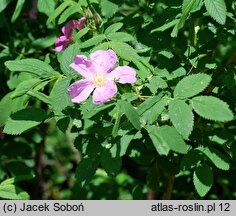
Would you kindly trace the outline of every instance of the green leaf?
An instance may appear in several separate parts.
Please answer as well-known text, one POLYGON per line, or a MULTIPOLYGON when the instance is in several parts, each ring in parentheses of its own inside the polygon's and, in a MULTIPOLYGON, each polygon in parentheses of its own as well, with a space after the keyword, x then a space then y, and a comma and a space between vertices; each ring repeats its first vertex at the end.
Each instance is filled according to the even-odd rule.
POLYGON ((64 1, 64 2, 52 12, 51 13, 47 21, 47 25, 56 19, 69 5, 73 5, 74 2, 70 0, 68 0, 64 1))
POLYGON ((211 120, 218 121, 228 121, 232 120, 234 116, 233 115, 232 111, 229 108, 227 104, 223 101, 215 97, 211 96, 199 96, 192 98, 191 102, 193 108, 196 113, 204 118, 211 120))
POLYGON ((2 127, 5 123, 9 117, 11 113, 11 108, 12 100, 10 96, 12 95, 10 94, 8 94, 4 96, 0 102, 0 127, 2 127))
POLYGON ((127 33, 123 32, 112 32, 114 33, 109 33, 107 36, 108 39, 110 40, 121 41, 126 42, 130 41, 134 41, 134 37, 131 35, 127 33))
MULTIPOLYGON (((126 155, 134 161, 132 162, 135 162, 134 167, 139 169, 141 176, 143 171, 142 172, 139 168, 143 167, 143 164, 146 168, 150 167, 153 161, 153 157, 154 159, 156 156, 156 152, 154 152, 152 147, 151 144, 152 143, 145 143, 141 140, 137 142, 133 142, 130 144, 130 148, 128 148, 126 155), (148 144, 148 149, 146 145, 146 144, 148 144)), ((150 142, 149 140, 145 138, 146 141, 144 142, 150 142)))
MULTIPOLYGON (((100 0, 89 0, 89 3, 91 4, 95 3, 93 4, 99 4, 100 2, 100 0)), ((85 3, 83 2, 88 2, 88 0, 80 0, 84 5, 85 3)))
POLYGON ((83 104, 81 105, 81 109, 84 116, 84 118, 91 118, 100 112, 104 110, 109 108, 110 107, 115 105, 111 103, 112 104, 96 104, 92 103, 92 100, 88 100, 83 104))
MULTIPOLYGON (((89 5, 88 4, 88 0, 79 0, 78 2, 78 6, 81 7, 88 7, 89 5)), ((99 4, 95 2, 98 0, 90 0, 89 3, 92 4, 92 3, 99 4)))
POLYGON ((20 83, 15 90, 11 96, 11 98, 15 98, 21 96, 25 94, 39 83, 41 82, 41 80, 36 78, 34 79, 26 80, 20 83))
POLYGON ((18 17, 19 16, 23 6, 25 2, 25 0, 18 0, 16 6, 15 10, 12 16, 11 21, 12 23, 15 22, 15 21, 18 17))
POLYGON ((131 92, 125 92, 127 93, 122 93, 121 98, 121 99, 125 100, 129 102, 131 102, 137 99, 138 99, 138 98, 137 94, 135 94, 131 92))
POLYGON ((133 198, 131 199, 136 200, 144 200, 145 198, 145 196, 143 192, 143 186, 139 185, 137 185, 133 188, 132 192, 132 196, 133 198))
POLYGON ((49 2, 49 0, 45 1, 46 0, 38 0, 38 8, 39 12, 46 14, 48 17, 54 12, 55 6, 55 1, 50 0, 49 2))
POLYGON ((194 117, 191 107, 183 101, 181 100, 171 100, 169 104, 169 113, 170 119, 172 122, 177 131, 186 139, 188 139, 188 138, 191 133, 193 129, 194 117))
POLYGON ((171 33, 171 37, 177 37, 178 35, 179 30, 182 28, 183 28, 184 25, 187 18, 187 16, 183 16, 182 14, 181 19, 177 19, 178 21, 176 25, 174 27, 171 33))
POLYGON ((123 24, 124 23, 118 23, 120 22, 116 23, 115 23, 111 25, 105 30, 104 34, 107 35, 111 33, 112 33, 116 32, 122 28, 123 24))
POLYGON ((121 167, 121 159, 117 153, 117 151, 116 146, 114 146, 110 149, 104 149, 101 156, 101 164, 102 166, 109 176, 116 176, 118 173, 121 167))
POLYGON ((156 121, 157 121, 158 118, 165 108, 166 104, 166 101, 164 99, 160 99, 162 100, 156 101, 156 103, 143 113, 140 118, 141 118, 141 121, 148 124, 152 124, 156 121))
POLYGON ((161 31, 159 32, 162 32, 174 26, 178 23, 178 21, 180 20, 176 19, 171 21, 167 23, 166 23, 163 25, 159 27, 152 30, 151 33, 157 32, 161 31))
POLYGON ((41 82, 36 85, 32 90, 34 90, 38 91, 44 88, 48 83, 52 81, 53 80, 47 79, 45 79, 45 81, 40 80, 41 82))
POLYGON ((4 199, 19 200, 26 200, 30 199, 30 197, 28 193, 24 191, 20 188, 16 186, 11 184, 5 185, 6 184, 2 185, 0 183, 0 197, 4 199))
POLYGON ((35 127, 41 123, 46 117, 47 116, 47 112, 44 110, 37 108, 28 108, 16 112, 9 117, 11 118, 8 119, 4 128, 4 133, 14 135, 21 134, 35 127))
POLYGON ((108 45, 111 48, 116 52, 116 54, 124 60, 131 62, 132 62, 140 69, 138 75, 143 79, 148 78, 146 77, 150 74, 149 69, 152 73, 156 73, 154 72, 154 68, 143 58, 138 55, 135 49, 128 44, 124 42, 116 41, 110 41, 108 45))
POLYGON ((193 9, 193 7, 194 9, 197 3, 198 5, 201 0, 185 0, 183 1, 182 10, 182 14, 180 18, 176 24, 171 34, 171 37, 177 37, 179 29, 180 30, 184 26, 185 22, 187 19, 189 15, 193 9))
POLYGON ((169 126, 165 125, 165 126, 160 127, 156 129, 158 135, 160 139, 168 145, 170 149, 174 151, 182 154, 186 154, 190 147, 187 145, 186 144, 181 136, 174 127, 169 126))
POLYGON ((160 155, 165 155, 167 156, 169 154, 170 148, 168 144, 164 141, 160 135, 157 127, 153 126, 148 126, 147 129, 149 135, 151 139, 153 144, 157 151, 160 155))
POLYGON ((204 197, 208 192, 211 188, 213 183, 213 175, 212 170, 208 165, 204 164, 203 164, 196 168, 196 170, 194 172, 193 178, 193 182, 196 190, 198 194, 202 197, 204 197))
POLYGON ((132 61, 134 62, 135 60, 139 60, 140 58, 136 51, 136 50, 126 43, 118 41, 111 41, 110 44, 111 48, 115 51, 117 55, 121 57, 123 59, 128 61, 132 61))
POLYGON ((32 74, 26 72, 22 72, 20 73, 10 73, 10 76, 8 81, 7 82, 8 87, 12 90, 14 89, 22 82, 29 79, 32 79, 32 74))
POLYGON ((140 124, 139 117, 137 110, 135 110, 133 106, 129 103, 125 101, 121 100, 118 103, 119 106, 121 111, 124 113, 133 126, 138 130, 142 129, 141 128, 140 124))
POLYGON ((167 125, 160 127, 152 126, 148 127, 148 131, 151 139, 152 139, 153 143, 157 150, 160 155, 160 153, 161 151, 161 154, 167 155, 170 149, 174 151, 182 154, 186 154, 189 149, 189 146, 187 145, 186 144, 181 136, 174 127, 168 126, 167 125))
POLYGON ((191 150, 185 155, 183 157, 180 164, 180 169, 184 171, 189 170, 194 167, 198 165, 200 161, 204 159, 204 158, 201 151, 198 149, 193 149, 191 150))
POLYGON ((66 9, 61 15, 58 21, 58 23, 59 25, 63 23, 67 20, 68 20, 69 17, 74 14, 78 12, 81 14, 83 14, 82 8, 77 5, 79 4, 74 4, 76 5, 73 5, 66 9))
POLYGON ((106 0, 101 0, 100 6, 101 8, 102 15, 106 17, 106 18, 110 18, 119 10, 119 6, 116 4, 110 1, 106 0))
POLYGON ((49 47, 55 44, 55 42, 56 36, 54 35, 50 35, 48 36, 43 38, 39 38, 33 41, 31 45, 33 48, 38 49, 44 49, 49 47))
POLYGON ((6 167, 8 171, 9 171, 12 176, 27 175, 33 175, 33 171, 31 166, 30 168, 26 163, 28 163, 20 159, 16 160, 12 160, 6 163, 6 167))
POLYGON ((5 64, 8 69, 12 71, 28 72, 38 76, 44 78, 50 77, 56 74, 52 67, 45 62, 41 61, 37 59, 24 59, 20 60, 6 61, 5 64))
POLYGON ((35 176, 34 174, 28 174, 24 175, 19 175, 12 178, 7 179, 2 182, 1 183, 0 185, 7 185, 17 183, 22 181, 29 180, 33 179, 35 176))
POLYGON ((54 112, 57 113, 61 112, 64 108, 73 104, 68 94, 68 90, 67 90, 71 80, 71 78, 65 77, 63 78, 58 79, 54 85, 52 90, 50 96, 52 103, 52 107, 54 112))
MULTIPOLYGON (((195 1, 192 7, 191 12, 193 12, 200 9, 202 5, 203 5, 202 0, 195 0, 195 1)), ((182 9, 183 14, 184 13, 185 9, 186 11, 189 6, 189 0, 183 0, 182 9)))
MULTIPOLYGON (((65 134, 69 126, 70 122, 70 117, 66 116, 64 116, 60 117, 62 116, 54 118, 56 119, 56 124, 58 128, 59 129, 65 134)), ((76 120, 73 121, 76 122, 76 120)))
POLYGON ((78 40, 88 33, 90 30, 90 28, 86 27, 82 29, 77 33, 76 34, 74 38, 76 40, 78 40))
POLYGON ((220 169, 225 170, 229 170, 230 166, 230 164, 229 159, 228 161, 229 156, 224 155, 219 151, 213 147, 207 147, 203 149, 202 148, 202 152, 211 160, 214 165, 220 169))
POLYGON ((70 66, 74 61, 74 57, 78 54, 79 50, 79 45, 76 43, 70 46, 63 51, 62 56, 60 62, 60 66, 61 70, 65 75, 69 77, 74 78, 78 77, 78 72, 77 72, 72 68, 70 66))
POLYGON ((96 45, 100 43, 105 39, 105 35, 101 34, 103 35, 97 35, 90 39, 86 41, 81 44, 80 43, 80 47, 81 49, 90 47, 96 45))
POLYGON ((122 117, 122 111, 121 113, 118 106, 117 110, 115 122, 112 132, 112 136, 115 137, 117 136, 120 123, 121 115, 122 117))
POLYGON ((1 0, 0 3, 0 13, 6 8, 11 1, 12 0, 1 0))
POLYGON ((26 104, 26 102, 28 99, 28 97, 26 96, 21 97, 13 99, 11 98, 12 92, 5 95, 0 102, 0 127, 2 127, 6 122, 9 117, 10 117, 11 113, 19 110, 25 108, 26 104))
POLYGON ((158 89, 164 89, 168 87, 168 86, 165 80, 164 80, 158 76, 153 76, 149 82, 148 87, 153 94, 155 94, 156 93, 158 89))
POLYGON ((119 156, 121 157, 125 155, 130 144, 132 140, 139 139, 143 136, 142 135, 140 131, 138 131, 138 132, 134 134, 128 134, 130 133, 121 134, 123 135, 119 134, 119 135, 122 135, 121 136, 119 140, 116 142, 117 148, 119 152, 119 156))
POLYGON ((140 57, 137 59, 133 58, 132 60, 135 65, 136 65, 139 70, 137 72, 138 76, 143 80, 147 79, 150 74, 150 69, 149 67, 145 65, 145 63, 141 61, 143 59, 140 57))
POLYGON ((93 48, 92 51, 93 52, 99 50, 108 50, 110 46, 110 42, 103 42, 93 48))
POLYGON ((89 183, 92 179, 98 167, 99 163, 99 161, 97 157, 89 158, 91 157, 86 157, 81 160, 76 170, 75 177, 78 182, 81 186, 85 186, 84 185, 89 183))
POLYGON ((223 25, 224 25, 226 21, 227 11, 226 5, 224 0, 204 0, 205 6, 207 10, 211 17, 219 23, 223 25))
POLYGON ((194 96, 203 91, 209 84, 211 80, 211 78, 209 75, 205 74, 194 74, 184 78, 180 81, 179 81, 174 90, 174 97, 182 98, 186 98, 194 96))
POLYGON ((51 101, 50 97, 41 92, 31 89, 33 90, 29 90, 27 93, 27 95, 32 96, 30 97, 34 97, 39 100, 49 105, 51 105, 52 102, 51 101))
POLYGON ((178 77, 182 77, 186 75, 186 71, 185 68, 181 67, 179 67, 179 68, 171 72, 170 76, 167 77, 168 80, 172 80, 178 78, 178 77))
POLYGON ((138 106, 137 110, 139 114, 140 115, 141 115, 148 110, 158 102, 162 99, 163 95, 161 92, 159 95, 151 97, 147 99, 142 103, 138 106))

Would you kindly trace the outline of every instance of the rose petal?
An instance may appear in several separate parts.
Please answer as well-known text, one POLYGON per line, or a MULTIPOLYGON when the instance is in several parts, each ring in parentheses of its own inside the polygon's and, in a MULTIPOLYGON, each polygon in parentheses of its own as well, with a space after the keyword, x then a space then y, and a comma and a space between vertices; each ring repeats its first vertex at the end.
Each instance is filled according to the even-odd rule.
POLYGON ((132 83, 136 82, 136 71, 132 68, 128 66, 122 66, 115 68, 113 71, 108 74, 107 75, 107 79, 112 80, 118 80, 116 81, 123 84, 128 83, 132 83))
POLYGON ((61 30, 64 35, 59 38, 56 39, 56 51, 59 52, 66 48, 73 39, 72 32, 74 27, 80 30, 83 28, 84 28, 84 24, 87 18, 83 17, 78 21, 76 20, 72 20, 68 22, 65 26, 63 26, 61 30))
POLYGON ((71 67, 75 70, 81 75, 87 79, 92 80, 93 76, 93 73, 97 71, 98 70, 96 66, 97 65, 94 65, 92 61, 87 59, 88 58, 84 55, 76 55, 74 59, 74 63, 73 63, 69 66, 71 67))
POLYGON ((76 28, 78 28, 80 30, 84 28, 85 20, 86 22, 86 17, 82 17, 79 21, 77 25, 76 24, 76 28))
POLYGON ((91 53, 90 57, 91 61, 99 66, 100 70, 100 71, 105 72, 110 72, 113 68, 117 62, 117 57, 114 51, 110 49, 110 50, 105 51, 103 50, 99 50, 92 53, 91 53))
POLYGON ((111 81, 107 82, 104 86, 100 87, 96 87, 93 94, 93 103, 97 104, 101 104, 106 102, 114 96, 117 92, 117 87, 113 81, 111 81))
POLYGON ((63 29, 61 29, 63 34, 68 38, 70 38, 72 34, 72 29, 76 27, 79 23, 77 20, 70 20, 66 25, 61 28, 63 29))
POLYGON ((79 21, 75 20, 71 20, 64 26, 63 26, 61 30, 64 35, 68 38, 70 38, 72 36, 72 32, 73 28, 78 28, 76 29, 80 30, 84 28, 84 24, 86 20, 86 17, 82 17, 79 21))
POLYGON ((70 42, 65 36, 60 36, 62 37, 57 38, 55 44, 56 47, 55 48, 56 52, 59 52, 63 50, 67 47, 70 42))
POLYGON ((86 80, 80 80, 71 84, 68 89, 68 93, 74 103, 80 103, 86 100, 92 92, 94 88, 94 86, 90 81, 86 80))

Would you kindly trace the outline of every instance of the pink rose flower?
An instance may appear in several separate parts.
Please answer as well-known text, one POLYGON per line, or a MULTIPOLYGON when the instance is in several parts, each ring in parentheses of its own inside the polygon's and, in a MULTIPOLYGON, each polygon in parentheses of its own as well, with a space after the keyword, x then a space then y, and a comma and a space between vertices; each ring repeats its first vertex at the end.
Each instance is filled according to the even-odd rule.
POLYGON ((56 52, 59 52, 63 50, 71 43, 73 39, 73 35, 72 34, 73 28, 80 30, 84 28, 84 24, 87 18, 83 17, 78 21, 76 20, 72 20, 68 22, 65 26, 63 26, 61 30, 63 34, 64 35, 56 39, 55 46, 56 44, 56 52))
POLYGON ((106 102, 110 99, 117 93, 117 89, 116 82, 124 84, 127 83, 132 83, 136 82, 136 73, 134 69, 128 66, 120 66, 113 69, 117 61, 117 56, 113 50, 109 50, 105 51, 101 49, 90 54, 90 59, 83 55, 79 55, 75 56, 74 62, 70 66, 78 72, 84 79, 75 82, 69 86, 68 91, 69 95, 74 103, 80 103, 86 100, 93 91, 93 103, 97 104, 101 104, 106 102))

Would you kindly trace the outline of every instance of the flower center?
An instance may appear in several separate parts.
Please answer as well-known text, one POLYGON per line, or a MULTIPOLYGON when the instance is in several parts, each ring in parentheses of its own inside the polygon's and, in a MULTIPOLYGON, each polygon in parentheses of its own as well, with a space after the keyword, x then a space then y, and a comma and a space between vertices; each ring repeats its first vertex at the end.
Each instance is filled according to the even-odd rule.
POLYGON ((102 74, 103 75, 99 74, 95 76, 93 80, 94 84, 98 86, 103 86, 105 83, 105 76, 102 74))

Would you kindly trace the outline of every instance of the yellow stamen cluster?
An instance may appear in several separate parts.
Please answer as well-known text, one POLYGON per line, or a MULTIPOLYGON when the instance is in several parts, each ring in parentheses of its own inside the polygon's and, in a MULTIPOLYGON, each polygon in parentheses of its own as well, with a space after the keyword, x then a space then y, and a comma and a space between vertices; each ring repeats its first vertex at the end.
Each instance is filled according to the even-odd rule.
POLYGON ((103 86, 105 83, 105 78, 104 74, 98 74, 94 77, 93 81, 95 85, 99 86, 103 86))

